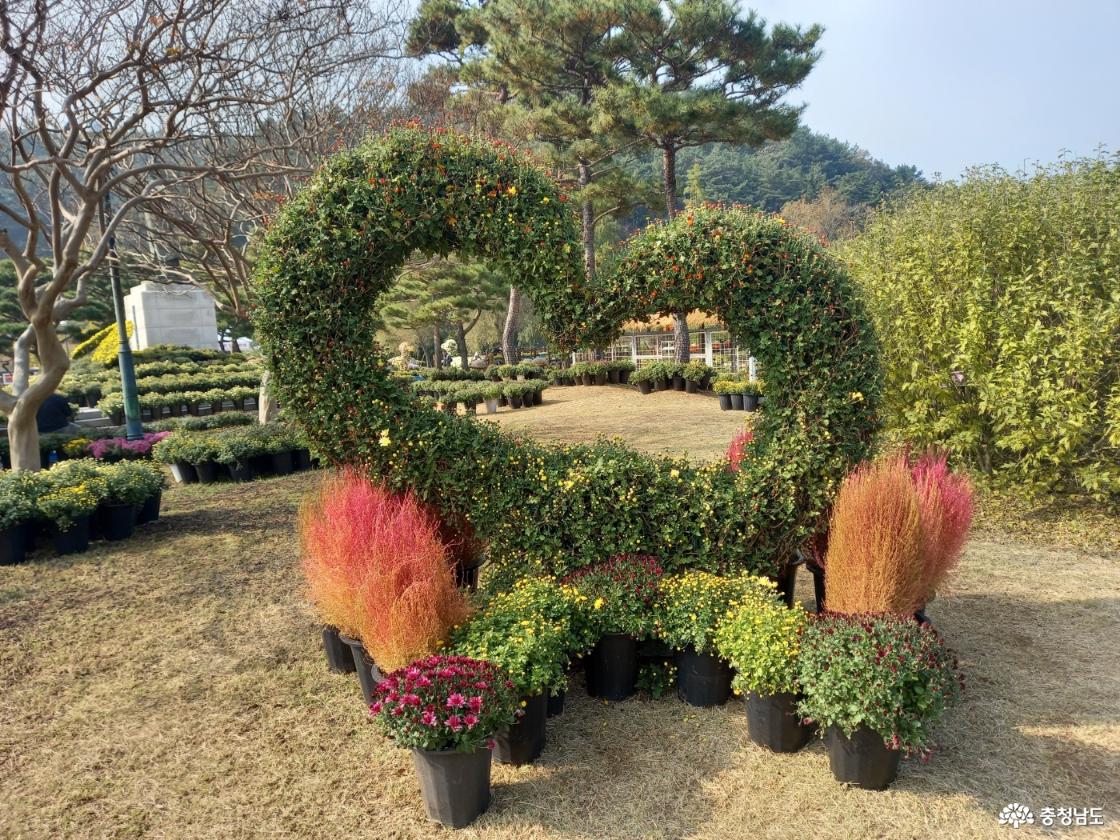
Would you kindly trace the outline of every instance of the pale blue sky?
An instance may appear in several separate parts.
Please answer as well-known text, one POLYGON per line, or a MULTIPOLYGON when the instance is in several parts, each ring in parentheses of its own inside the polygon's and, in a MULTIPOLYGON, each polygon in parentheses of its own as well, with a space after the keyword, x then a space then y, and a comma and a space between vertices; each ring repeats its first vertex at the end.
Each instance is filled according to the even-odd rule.
POLYGON ((926 174, 954 178, 967 166, 996 162, 1010 169, 1058 159, 1061 151, 1090 155, 1098 145, 1120 150, 1120 0, 971 0, 742 0, 770 22, 821 23, 827 28, 821 44, 824 56, 791 101, 808 103, 803 122, 813 129, 859 145, 890 164, 915 164, 926 174))

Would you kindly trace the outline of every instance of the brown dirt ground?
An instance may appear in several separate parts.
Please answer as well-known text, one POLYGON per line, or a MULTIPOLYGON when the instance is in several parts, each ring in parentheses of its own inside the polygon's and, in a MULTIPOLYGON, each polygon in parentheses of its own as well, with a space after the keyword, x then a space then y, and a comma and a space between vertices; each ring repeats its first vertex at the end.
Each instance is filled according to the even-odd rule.
MULTIPOLYGON (((315 477, 304 475, 240 485, 176 488, 167 493, 164 518, 127 543, 97 546, 75 558, 38 557, 27 565, 0 569, 0 838, 239 838, 312 837, 425 838, 451 835, 425 821, 408 753, 392 747, 367 723, 355 679, 326 672, 313 617, 302 596, 293 532, 294 508, 315 477)), ((897 784, 883 794, 844 789, 833 782, 821 743, 793 756, 772 755, 748 743, 742 705, 696 711, 670 699, 603 704, 573 688, 565 715, 549 722, 548 745, 540 762, 523 770, 495 766, 493 806, 463 837, 492 840, 642 838, 979 838, 1040 835, 1037 827, 1014 832, 996 825, 1002 805, 1103 807, 1108 826, 1077 830, 1071 837, 1120 837, 1120 566, 1112 550, 1050 546, 992 529, 972 541, 953 584, 930 607, 931 618, 958 652, 969 679, 968 693, 938 729, 941 748, 928 765, 905 762, 897 784)), ((688 403, 674 427, 658 405, 697 397, 643 398, 659 411, 605 421, 615 409, 596 400, 571 416, 583 425, 590 415, 637 443, 699 453, 701 435, 710 454, 722 451, 724 431, 706 430, 688 403)), ((550 422, 543 406, 510 418, 550 422)))

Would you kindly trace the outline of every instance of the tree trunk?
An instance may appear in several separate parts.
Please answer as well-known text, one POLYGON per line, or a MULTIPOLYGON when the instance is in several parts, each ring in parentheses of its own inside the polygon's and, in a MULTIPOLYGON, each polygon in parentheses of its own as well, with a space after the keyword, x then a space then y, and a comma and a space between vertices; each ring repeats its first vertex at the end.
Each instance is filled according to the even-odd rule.
MULTIPOLYGON (((582 202, 581 223, 584 254, 585 274, 589 280, 594 280, 596 273, 596 260, 594 235, 595 217, 593 203, 588 199, 584 198, 582 202)), ((591 182, 591 168, 589 163, 580 160, 578 167, 578 179, 581 189, 589 186, 591 182)))
POLYGON ((37 412, 45 400, 54 393, 70 365, 70 360, 59 338, 49 315, 44 317, 38 316, 33 320, 34 342, 39 357, 40 373, 34 381, 29 383, 19 396, 3 395, 0 405, 8 419, 8 434, 12 469, 36 471, 42 468, 39 446, 39 436, 37 426, 37 412))
POLYGON ((11 391, 13 395, 18 397, 26 391, 30 380, 31 352, 34 346, 34 329, 29 324, 13 344, 13 365, 12 369, 13 379, 11 386, 11 391))
POLYGON ((518 360, 517 345, 517 324, 520 308, 520 294, 516 287, 511 286, 508 310, 502 336, 502 350, 505 364, 510 365, 517 364, 518 360))
POLYGON ((13 470, 37 471, 42 467, 36 418, 38 406, 30 408, 26 400, 19 400, 16 408, 8 418, 8 427, 7 434, 9 442, 11 463, 13 470))
POLYGON ((441 370, 443 366, 443 353, 441 345, 441 333, 440 326, 438 323, 433 326, 433 345, 434 369, 441 370))
POLYGON ((258 395, 258 422, 263 424, 275 421, 279 414, 279 406, 271 392, 270 385, 270 371, 266 368, 262 375, 260 389, 258 395))
MULTIPOLYGON (((664 175, 663 182, 667 216, 670 221, 675 217, 677 210, 676 202, 677 194, 676 171, 676 148, 668 144, 663 149, 663 161, 664 175)), ((686 363, 690 360, 690 346, 687 322, 687 313, 674 312, 671 317, 673 322, 675 358, 677 362, 686 363)))
POLYGON ((466 340, 466 332, 462 321, 455 321, 456 333, 455 338, 461 360, 461 365, 464 370, 469 368, 468 350, 466 340))

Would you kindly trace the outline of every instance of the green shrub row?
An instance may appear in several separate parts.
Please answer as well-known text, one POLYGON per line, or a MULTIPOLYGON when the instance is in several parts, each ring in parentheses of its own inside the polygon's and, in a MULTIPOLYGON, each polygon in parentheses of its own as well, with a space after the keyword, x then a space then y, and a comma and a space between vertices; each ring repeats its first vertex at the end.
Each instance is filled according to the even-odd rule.
POLYGON ((106 463, 87 458, 61 462, 44 471, 11 471, 0 473, 0 531, 29 521, 52 521, 65 529, 77 518, 91 513, 99 504, 127 504, 140 505, 164 487, 165 477, 163 470, 149 462, 129 461, 106 463))
POLYGON ((235 411, 221 413, 195 417, 193 416, 168 418, 158 421, 144 424, 145 431, 201 431, 256 424, 256 418, 253 414, 235 411))
POLYGON ((764 383, 760 380, 750 380, 726 379, 721 377, 714 382, 711 389, 717 394, 728 394, 761 395, 764 390, 764 383))
POLYGON ((210 462, 225 464, 245 464, 250 458, 306 448, 305 439, 289 426, 282 424, 259 424, 248 427, 224 429, 213 433, 178 431, 157 444, 153 449, 153 458, 160 463, 169 464, 180 462, 195 464, 210 462))
MULTIPOLYGON (((171 374, 136 379, 137 392, 142 396, 148 394, 167 394, 179 392, 226 390, 238 387, 254 387, 259 389, 262 371, 259 369, 250 371, 219 372, 209 373, 204 372, 181 375, 171 374)), ((110 394, 122 390, 119 377, 105 385, 103 393, 110 394)))
POLYGON ((525 379, 537 379, 546 377, 547 368, 544 364, 522 363, 514 365, 492 365, 485 369, 484 378, 492 381, 507 380, 515 380, 521 377, 525 379))
POLYGON ((496 399, 503 397, 519 396, 523 398, 541 392, 547 388, 548 383, 544 380, 496 382, 484 383, 433 381, 422 380, 411 383, 413 392, 419 396, 428 397, 440 401, 447 401, 451 400, 471 406, 477 405, 489 399, 496 399))
POLYGON ((486 374, 480 370, 447 366, 442 368, 423 367, 409 373, 415 373, 427 380, 434 381, 481 381, 487 378, 486 374))
POLYGON ((700 384, 710 380, 715 373, 714 369, 703 362, 697 360, 687 363, 681 363, 673 361, 656 362, 642 366, 630 378, 631 384, 645 381, 668 380, 679 375, 685 380, 700 384))
MULTIPOLYGON (((255 399, 259 394, 259 387, 242 386, 225 389, 217 389, 205 391, 189 391, 169 393, 154 393, 142 394, 139 399, 141 409, 148 409, 154 412, 164 408, 179 409, 184 406, 199 405, 210 405, 212 412, 221 411, 223 401, 232 401, 236 407, 240 402, 249 399, 255 399)), ((104 396, 98 403, 98 408, 107 415, 123 410, 123 397, 118 392, 104 396)))

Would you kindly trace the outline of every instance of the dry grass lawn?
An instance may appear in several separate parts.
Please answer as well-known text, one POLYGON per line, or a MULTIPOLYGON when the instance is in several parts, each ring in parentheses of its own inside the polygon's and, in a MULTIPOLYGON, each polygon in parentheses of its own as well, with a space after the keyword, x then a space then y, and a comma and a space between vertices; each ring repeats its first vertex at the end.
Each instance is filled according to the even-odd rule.
MULTIPOLYGON (((237 486, 177 488, 167 493, 164 518, 127 544, 98 545, 87 554, 0 569, 0 838, 411 838, 451 836, 425 821, 408 753, 391 747, 367 722, 354 676, 334 676, 325 669, 313 616, 302 599, 293 532, 294 507, 315 478, 307 475, 237 486)), ((1073 837, 1120 837, 1120 565, 1115 551, 1095 548, 1054 548, 989 528, 970 544, 959 574, 929 612, 960 657, 970 679, 966 699, 940 727, 941 749, 928 765, 905 763, 897 784, 884 794, 844 789, 833 783, 822 744, 790 757, 770 755, 747 742, 742 706, 696 711, 671 699, 602 704, 573 688, 565 715, 549 722, 549 743, 540 762, 523 770, 495 766, 493 807, 461 837, 493 840, 641 838, 977 838, 1041 835, 1037 827, 1013 833, 996 822, 1005 803, 1104 808, 1107 827, 1074 829, 1073 837)), ((638 415, 637 398, 620 397, 614 421, 610 405, 574 394, 554 406, 582 428, 592 422, 650 448, 720 452, 736 422, 681 406, 638 415)), ((521 424, 535 417, 557 437, 564 423, 543 406, 499 421, 521 424)))

